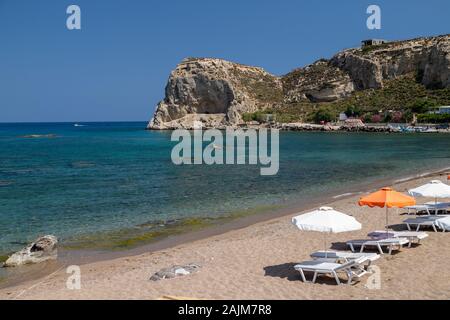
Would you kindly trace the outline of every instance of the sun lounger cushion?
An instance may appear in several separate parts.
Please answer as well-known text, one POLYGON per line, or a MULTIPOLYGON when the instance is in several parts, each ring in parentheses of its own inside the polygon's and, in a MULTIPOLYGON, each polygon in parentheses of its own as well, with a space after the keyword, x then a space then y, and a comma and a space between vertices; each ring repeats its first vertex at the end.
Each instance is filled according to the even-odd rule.
POLYGON ((403 237, 407 238, 411 240, 420 240, 424 239, 428 237, 428 235, 426 232, 414 231, 393 231, 389 230, 388 232, 379 230, 378 230, 368 234, 369 237, 380 239, 380 238, 393 237, 403 237))
POLYGON ((370 261, 374 261, 378 259, 381 256, 375 253, 365 253, 367 252, 357 253, 345 251, 318 251, 311 254, 311 257, 314 259, 330 258, 335 259, 341 259, 351 260, 360 259, 370 261))

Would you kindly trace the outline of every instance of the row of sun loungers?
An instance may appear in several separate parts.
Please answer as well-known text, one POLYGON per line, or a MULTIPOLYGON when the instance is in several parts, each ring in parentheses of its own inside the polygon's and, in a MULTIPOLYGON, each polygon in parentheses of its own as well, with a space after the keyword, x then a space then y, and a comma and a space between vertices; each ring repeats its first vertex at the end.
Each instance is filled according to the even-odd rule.
POLYGON ((403 207, 407 210, 408 216, 412 212, 416 213, 417 214, 421 212, 425 212, 428 215, 435 214, 437 215, 439 211, 448 211, 446 210, 450 208, 450 203, 448 202, 436 202, 438 203, 431 202, 427 202, 429 203, 403 207))
POLYGON ((311 282, 315 283, 318 276, 326 274, 333 276, 337 284, 342 284, 338 274, 345 274, 347 277, 347 284, 352 284, 354 279, 358 279, 368 273, 372 262, 378 260, 386 250, 389 255, 395 250, 399 250, 406 245, 411 248, 412 243, 420 243, 420 241, 428 237, 428 233, 415 231, 382 231, 375 231, 368 234, 369 239, 361 239, 348 241, 347 244, 352 252, 340 251, 318 251, 311 254, 312 261, 304 261, 294 266, 295 270, 299 271, 303 281, 307 282, 305 272, 312 272, 313 276, 311 282), (363 251, 367 248, 376 248, 379 253, 368 253, 363 251))
POLYGON ((313 273, 311 282, 315 283, 317 279, 320 275, 331 275, 335 280, 338 285, 342 283, 338 274, 345 274, 347 277, 347 283, 352 284, 355 279, 358 279, 369 272, 372 262, 378 260, 380 256, 386 253, 391 254, 395 251, 401 250, 403 246, 411 247, 413 243, 418 244, 424 239, 428 237, 427 233, 419 230, 423 227, 427 227, 431 228, 436 232, 450 230, 450 215, 438 215, 439 211, 446 213, 450 207, 450 203, 427 203, 425 204, 405 207, 408 211, 408 216, 413 210, 416 214, 424 211, 427 215, 422 216, 415 218, 409 218, 403 221, 409 231, 381 231, 379 230, 369 233, 367 239, 361 239, 351 240, 346 243, 352 252, 338 251, 318 251, 311 254, 313 260, 301 262, 293 267, 299 272, 303 281, 307 282, 305 274, 307 271, 313 273), (377 253, 364 252, 368 248, 377 250, 377 253))
POLYGON ((400 250, 403 245, 408 245, 409 248, 414 243, 421 243, 419 242, 429 236, 426 232, 409 231, 375 231, 367 235, 372 239, 368 239, 352 240, 347 242, 347 244, 354 253, 358 247, 360 252, 363 252, 365 248, 370 247, 374 247, 378 250, 380 254, 384 253, 384 248, 387 249, 389 254, 392 254, 392 251, 396 250, 400 250))

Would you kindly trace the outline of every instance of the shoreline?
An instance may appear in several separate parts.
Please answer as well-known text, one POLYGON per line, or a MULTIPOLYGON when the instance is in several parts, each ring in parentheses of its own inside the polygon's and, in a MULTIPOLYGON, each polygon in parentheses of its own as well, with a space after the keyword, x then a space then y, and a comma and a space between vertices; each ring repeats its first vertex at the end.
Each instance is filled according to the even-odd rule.
MULTIPOLYGON (((228 128, 239 130, 246 130, 251 129, 255 130, 264 129, 275 129, 287 132, 291 131, 300 132, 308 132, 361 133, 400 133, 404 134, 413 133, 425 134, 438 133, 450 133, 450 128, 439 128, 444 124, 417 124, 415 127, 408 124, 386 123, 376 125, 372 124, 367 124, 359 126, 331 123, 325 124, 320 124, 296 122, 292 123, 266 123, 250 124, 248 123, 236 125, 205 126, 201 128, 204 130, 210 129, 225 130, 228 128)), ((168 126, 165 128, 156 128, 148 125, 146 130, 153 131, 171 131, 179 129, 183 129, 193 131, 197 129, 193 127, 168 126)))
POLYGON ((320 205, 329 205, 337 202, 359 197, 361 194, 373 191, 383 186, 390 185, 410 183, 418 180, 441 175, 450 170, 450 166, 422 173, 412 176, 408 176, 396 178, 380 179, 371 183, 362 183, 354 186, 346 192, 338 194, 330 191, 329 194, 316 198, 307 205, 294 204, 281 209, 268 211, 261 214, 253 214, 235 219, 224 223, 205 227, 199 230, 186 232, 161 239, 129 249, 117 251, 73 250, 63 250, 61 256, 57 261, 30 266, 25 266, 24 271, 17 272, 15 275, 4 278, 0 283, 0 291, 30 283, 35 281, 44 280, 54 272, 66 266, 74 264, 82 266, 86 266, 99 263, 110 263, 118 259, 135 258, 144 254, 155 254, 169 250, 173 250, 179 246, 189 245, 197 242, 208 241, 218 236, 225 236, 230 233, 274 220, 290 217, 296 213, 305 211, 316 207, 320 205))

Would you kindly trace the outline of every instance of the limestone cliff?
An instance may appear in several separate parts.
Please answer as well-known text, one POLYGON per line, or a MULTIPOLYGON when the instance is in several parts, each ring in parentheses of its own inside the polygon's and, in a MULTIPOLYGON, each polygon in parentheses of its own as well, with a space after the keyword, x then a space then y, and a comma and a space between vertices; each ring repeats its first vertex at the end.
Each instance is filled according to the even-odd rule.
POLYGON ((383 87, 383 81, 391 79, 413 72, 417 74, 418 80, 428 88, 442 88, 450 86, 450 35, 437 37, 416 39, 407 41, 393 42, 381 45, 359 49, 348 50, 338 54, 330 60, 330 64, 341 69, 349 74, 355 84, 357 89, 378 88, 383 87))
POLYGON ((158 104, 154 117, 149 124, 149 128, 156 129, 190 128, 194 127, 196 121, 201 121, 205 127, 218 127, 241 122, 241 114, 249 112, 254 112, 260 109, 271 107, 277 102, 281 102, 283 95, 281 80, 277 77, 269 74, 261 68, 246 66, 218 59, 186 59, 171 73, 166 88, 165 99, 158 104))
POLYGON ((414 74, 417 82, 423 84, 426 88, 437 89, 450 87, 450 35, 441 36, 386 43, 386 44, 350 49, 340 52, 328 60, 322 59, 306 67, 297 69, 281 77, 272 75, 260 68, 247 66, 218 59, 192 58, 183 60, 170 75, 166 88, 165 99, 158 104, 154 116, 148 125, 149 129, 195 128, 196 121, 201 121, 204 127, 221 127, 240 124, 244 113, 251 113, 259 110, 274 109, 290 104, 300 102, 313 103, 330 102, 345 98, 357 91, 383 88, 385 82, 409 74, 414 74))

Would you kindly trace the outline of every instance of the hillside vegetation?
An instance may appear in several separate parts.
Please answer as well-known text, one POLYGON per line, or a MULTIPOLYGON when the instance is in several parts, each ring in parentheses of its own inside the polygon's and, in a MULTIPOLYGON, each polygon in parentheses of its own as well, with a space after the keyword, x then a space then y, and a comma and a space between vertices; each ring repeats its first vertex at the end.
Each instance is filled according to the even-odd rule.
MULTIPOLYGON (((339 113, 344 112, 349 116, 362 118, 366 122, 408 122, 412 120, 412 113, 423 114, 439 106, 450 105, 450 88, 438 89, 427 89, 423 84, 416 82, 416 75, 410 74, 391 80, 386 80, 383 88, 379 89, 368 89, 360 91, 356 91, 346 98, 332 102, 314 103, 307 101, 288 103, 281 103, 278 107, 244 115, 244 120, 260 120, 264 118, 264 114, 274 114, 277 122, 302 122, 333 121, 337 119, 339 113)), ((419 115, 419 121, 429 119, 419 115)))

